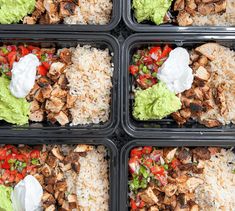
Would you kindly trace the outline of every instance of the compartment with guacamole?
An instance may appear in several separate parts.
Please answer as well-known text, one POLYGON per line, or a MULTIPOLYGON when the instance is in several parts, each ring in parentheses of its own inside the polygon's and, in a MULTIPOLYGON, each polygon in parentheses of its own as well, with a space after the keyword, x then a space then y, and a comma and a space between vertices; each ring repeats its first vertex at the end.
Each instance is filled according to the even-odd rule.
POLYGON ((235 0, 207 0, 203 1, 191 0, 130 0, 125 2, 125 4, 131 5, 134 21, 140 24, 146 24, 157 25, 168 24, 182 26, 184 27, 187 26, 235 26, 235 15, 234 17, 235 9, 235 5, 234 7, 235 0))
MULTIPOLYGON (((206 42, 193 43, 185 41, 180 43, 180 47, 174 44, 163 42, 165 44, 139 44, 135 43, 127 52, 130 56, 126 64, 127 66, 129 61, 128 77, 129 89, 124 97, 127 101, 128 106, 125 108, 129 115, 125 117, 130 125, 137 128, 160 127, 172 128, 189 127, 203 127, 212 128, 233 125, 235 122, 235 102, 234 104, 235 94, 234 89, 235 85, 234 78, 235 76, 234 63, 235 52, 233 47, 224 45, 224 43, 206 42)), ((136 36, 133 36, 133 42, 136 42, 136 36)), ((143 37, 137 38, 143 42, 143 37)))
POLYGON ((66 24, 94 25, 106 25, 110 23, 112 18, 113 5, 113 1, 109 0, 83 1, 73 0, 75 1, 67 0, 60 1, 48 0, 0 0, 0 24, 15 24, 19 23, 28 24, 57 24, 61 23, 66 24))

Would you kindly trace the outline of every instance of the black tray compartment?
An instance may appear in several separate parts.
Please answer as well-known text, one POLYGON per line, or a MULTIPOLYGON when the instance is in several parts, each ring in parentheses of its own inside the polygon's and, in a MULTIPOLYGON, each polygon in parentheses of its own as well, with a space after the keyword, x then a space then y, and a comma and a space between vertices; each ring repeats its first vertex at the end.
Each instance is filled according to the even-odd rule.
POLYGON ((122 13, 123 19, 128 27, 134 31, 139 32, 191 32, 196 33, 196 32, 200 33, 219 32, 235 32, 235 27, 217 26, 191 26, 187 27, 177 26, 176 24, 172 24, 168 23, 169 24, 163 24, 159 26, 155 25, 155 24, 148 21, 142 23, 138 23, 134 16, 134 12, 132 9, 132 0, 123 0, 123 11, 122 13))
POLYGON ((124 211, 128 211, 129 206, 129 202, 128 191, 129 193, 128 184, 128 174, 129 176, 128 167, 128 162, 130 151, 131 149, 135 147, 146 146, 167 147, 180 147, 185 146, 189 147, 206 146, 218 146, 226 148, 230 148, 235 146, 235 142, 224 140, 204 140, 198 141, 193 139, 189 140, 176 139, 174 142, 167 140, 151 139, 153 140, 145 139, 137 139, 131 141, 124 146, 123 147, 121 151, 120 160, 120 184, 121 182, 120 191, 120 210, 124 211))
POLYGON ((104 123, 100 124, 96 124, 72 126, 72 127, 68 125, 63 127, 58 125, 53 125, 47 122, 39 123, 29 123, 29 125, 23 126, 17 126, 0 121, 0 136, 3 137, 15 136, 30 137, 40 137, 44 136, 49 137, 103 137, 112 135, 118 125, 119 121, 119 114, 120 84, 120 72, 119 68, 120 58, 120 53, 119 44, 117 40, 112 36, 107 34, 94 34, 80 33, 78 34, 68 35, 63 35, 47 34, 46 36, 42 34, 26 34, 28 35, 22 34, 15 35, 13 34, 1 34, 0 39, 0 46, 4 43, 12 44, 25 43, 29 43, 40 46, 47 47, 56 47, 57 49, 65 47, 75 47, 79 44, 84 45, 89 45, 102 49, 108 48, 113 56, 112 63, 113 61, 114 67, 113 77, 112 79, 113 87, 111 91, 111 95, 110 116, 108 121, 104 123))
POLYGON ((53 32, 101 32, 110 31, 114 29, 117 26, 121 19, 121 15, 122 1, 120 0, 112 0, 113 4, 113 8, 110 22, 108 24, 104 25, 81 25, 57 24, 43 25, 37 24, 33 25, 21 24, 0 24, 0 31, 19 31, 23 32, 27 31, 30 33, 38 33, 40 30, 40 33, 47 33, 48 31, 53 32))
POLYGON ((165 34, 159 35, 161 34, 148 33, 150 34, 136 34, 131 36, 127 39, 122 47, 122 92, 122 100, 121 104, 122 108, 122 112, 121 116, 122 120, 122 125, 125 131, 131 136, 135 138, 171 138, 171 139, 183 136, 185 138, 193 136, 200 139, 202 136, 208 138, 212 137, 215 139, 224 138, 233 139, 235 135, 235 125, 233 124, 215 128, 208 128, 192 120, 185 125, 181 127, 171 118, 166 118, 161 120, 151 121, 140 121, 133 118, 132 109, 134 101, 133 97, 131 95, 132 90, 133 78, 129 73, 128 68, 131 62, 132 56, 137 49, 156 44, 170 44, 174 47, 179 46, 191 49, 206 42, 216 42, 235 50, 235 38, 234 34, 218 34, 212 35, 208 34, 204 35, 190 34, 165 34))

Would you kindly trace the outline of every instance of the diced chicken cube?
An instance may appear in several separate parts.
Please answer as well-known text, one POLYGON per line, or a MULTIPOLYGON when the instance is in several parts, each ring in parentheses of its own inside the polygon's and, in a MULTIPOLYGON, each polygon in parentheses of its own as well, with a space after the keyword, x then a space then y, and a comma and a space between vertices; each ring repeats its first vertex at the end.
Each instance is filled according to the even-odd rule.
POLYGON ((54 146, 51 152, 52 152, 53 155, 61 161, 63 161, 64 157, 61 153, 60 148, 58 146, 54 146))
POLYGON ((141 200, 142 200, 146 203, 150 205, 153 205, 158 203, 158 198, 153 191, 151 187, 149 187, 141 193, 140 192, 140 196, 141 200))
POLYGON ((194 192, 194 191, 198 186, 203 184, 204 182, 202 179, 194 177, 192 177, 188 179, 186 183, 187 186, 190 193, 194 192))
POLYGON ((195 77, 200 80, 208 81, 210 77, 210 73, 202 66, 200 66, 196 71, 195 77))
POLYGON ((50 111, 54 113, 59 113, 62 109, 64 105, 64 103, 60 98, 52 97, 51 96, 50 100, 47 100, 46 103, 45 108, 50 111))
POLYGON ((95 148, 93 146, 81 144, 80 145, 76 145, 78 146, 74 149, 74 152, 86 152, 91 151, 95 148))
POLYGON ((55 118, 58 123, 59 121, 59 124, 63 126, 69 123, 69 120, 65 113, 62 111, 58 112, 60 113, 54 115, 54 119, 55 118))
POLYGON ((30 112, 29 116, 29 120, 35 122, 42 122, 44 119, 44 111, 41 109, 37 110, 33 112, 30 112))
POLYGON ((177 17, 178 24, 181 26, 188 26, 192 25, 193 21, 193 20, 190 15, 190 14, 185 11, 180 11, 177 17))

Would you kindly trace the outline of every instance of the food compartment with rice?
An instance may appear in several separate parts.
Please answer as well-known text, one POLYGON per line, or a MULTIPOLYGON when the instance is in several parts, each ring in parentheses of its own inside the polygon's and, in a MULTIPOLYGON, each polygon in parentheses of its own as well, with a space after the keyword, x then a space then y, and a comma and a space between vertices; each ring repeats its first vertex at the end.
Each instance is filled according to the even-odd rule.
MULTIPOLYGON (((1 162, 0 173, 1 180, 0 187, 0 191, 1 201, 0 208, 8 211, 21 209, 22 210, 69 210, 117 210, 117 175, 118 161, 117 150, 114 144, 109 140, 80 140, 71 142, 67 140, 67 144, 61 144, 22 145, 9 145, 2 144, 0 147, 1 153, 0 164, 1 162)), ((36 142, 34 139, 32 143, 36 142)))
POLYGON ((233 144, 226 145, 222 140, 219 142, 210 141, 202 143, 190 140, 184 141, 177 140, 173 143, 168 141, 144 140, 134 140, 123 147, 121 158, 121 168, 123 169, 121 179, 123 185, 121 192, 121 210, 144 210, 148 211, 163 210, 185 210, 189 211, 206 210, 233 210, 234 206, 235 180, 235 154, 233 144))
POLYGON ((130 37, 124 45, 123 64, 123 78, 124 82, 123 89, 123 123, 124 127, 129 134, 136 137, 153 137, 153 135, 167 135, 169 131, 173 134, 200 132, 217 132, 223 130, 225 135, 233 130, 235 118, 234 89, 235 86, 234 81, 235 74, 234 69, 234 61, 235 57, 233 36, 223 37, 220 38, 211 36, 193 36, 189 37, 173 36, 168 35, 164 36, 148 35, 139 34, 130 37))
POLYGON ((121 5, 120 1, 116 0, 82 0, 80 1, 76 0, 72 1, 68 0, 63 1, 39 0, 16 0, 18 1, 10 0, 8 1, 2 0, 0 2, 0 27, 3 29, 8 29, 29 30, 33 29, 50 30, 63 30, 94 31, 107 31, 113 29, 118 23, 120 19, 121 15, 121 5), (24 24, 24 26, 19 26, 20 24, 24 24), (40 24, 40 26, 35 26, 40 24))
POLYGON ((199 32, 203 31, 205 32, 209 30, 212 31, 224 31, 228 29, 234 30, 235 22, 235 15, 234 17, 235 9, 235 0, 223 0, 219 1, 215 0, 203 1, 192 0, 188 1, 182 0, 169 0, 165 1, 157 0, 130 0, 124 1, 123 14, 124 20, 129 27, 135 31, 149 32, 160 31, 179 31, 183 30, 186 31, 199 32))
POLYGON ((119 46, 117 41, 111 35, 95 35, 77 35, 71 35, 66 38, 62 36, 55 37, 48 35, 46 39, 42 39, 36 35, 27 40, 23 38, 11 39, 1 39, 0 54, 1 89, 0 100, 1 104, 0 109, 1 129, 18 128, 25 128, 21 132, 37 128, 64 129, 72 128, 81 132, 81 134, 90 128, 89 135, 94 131, 98 130, 102 133, 109 133, 113 131, 118 122, 118 113, 119 67, 119 46))

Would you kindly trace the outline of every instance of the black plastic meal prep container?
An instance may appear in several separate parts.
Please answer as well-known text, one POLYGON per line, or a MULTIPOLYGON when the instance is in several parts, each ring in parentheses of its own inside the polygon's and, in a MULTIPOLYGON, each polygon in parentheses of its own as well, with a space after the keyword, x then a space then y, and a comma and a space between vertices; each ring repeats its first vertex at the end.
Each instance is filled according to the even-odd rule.
POLYGON ((46 25, 40 24, 29 25, 25 24, 0 24, 0 31, 28 31, 31 33, 39 33, 37 32, 43 33, 47 33, 48 31, 55 32, 77 32, 75 31, 84 32, 102 32, 109 31, 115 28, 118 24, 121 18, 121 14, 122 2, 121 0, 112 0, 113 4, 113 6, 111 18, 109 23, 105 25, 89 25, 69 24, 50 24, 46 25))
POLYGON ((235 126, 234 124, 213 128, 208 128, 192 120, 191 120, 181 128, 171 117, 160 120, 152 121, 140 121, 135 119, 132 114, 134 101, 133 91, 133 77, 129 73, 129 67, 133 55, 137 49, 156 44, 170 44, 174 47, 179 46, 189 49, 207 42, 217 42, 234 50, 235 50, 235 34, 214 34, 212 35, 208 34, 204 35, 190 34, 183 34, 179 35, 175 34, 157 34, 151 33, 149 34, 136 34, 129 37, 125 42, 122 47, 122 96, 121 108, 122 112, 121 116, 122 120, 122 125, 125 131, 131 136, 135 138, 168 138, 172 139, 184 136, 185 138, 194 136, 194 138, 202 139, 202 137, 209 138, 220 139, 220 137, 231 139, 235 138, 235 126))
POLYGON ((193 139, 188 139, 184 140, 180 139, 176 139, 173 141, 157 139, 151 139, 153 140, 145 139, 137 139, 129 142, 122 148, 120 158, 120 171, 121 175, 120 182, 121 180, 120 193, 120 210, 122 211, 126 211, 130 210, 129 207, 129 199, 128 195, 129 191, 128 186, 128 180, 129 176, 128 167, 128 162, 129 158, 130 150, 135 147, 147 146, 164 147, 194 147, 211 146, 215 146, 227 148, 230 148, 235 146, 235 138, 233 141, 223 140, 202 140, 198 141, 193 139))
POLYGON ((68 145, 73 144, 87 144, 95 146, 101 145, 105 147, 108 151, 107 158, 109 162, 109 189, 110 187, 109 194, 109 210, 112 211, 118 211, 118 194, 119 174, 118 176, 119 168, 119 157, 117 148, 113 142, 112 140, 103 138, 93 138, 95 139, 89 138, 75 138, 77 139, 69 138, 59 139, 53 138, 49 139, 39 138, 26 138, 12 137, 10 138, 0 138, 0 144, 14 144, 19 145, 17 144, 36 145, 48 144, 53 145, 57 144, 59 145, 64 144, 68 145))
POLYGON ((139 32, 192 32, 196 33, 196 32, 200 33, 217 32, 235 32, 235 26, 233 27, 219 26, 192 26, 184 27, 169 23, 158 26, 156 24, 149 22, 151 21, 146 21, 142 23, 138 23, 135 17, 134 16, 134 12, 132 8, 132 0, 123 0, 123 18, 127 26, 134 31, 139 32))
POLYGON ((78 44, 83 45, 90 45, 97 48, 104 49, 108 48, 112 57, 112 63, 114 64, 114 68, 112 81, 113 85, 111 92, 111 99, 109 120, 105 123, 84 125, 73 126, 67 125, 65 126, 53 125, 48 122, 38 123, 34 123, 32 122, 28 124, 30 125, 18 126, 10 124, 0 120, 0 136, 3 137, 16 136, 39 137, 43 136, 50 137, 106 137, 112 135, 117 127, 119 122, 120 94, 120 72, 119 68, 120 58, 120 49, 118 41, 112 36, 108 34, 95 34, 81 33, 70 35, 61 35, 49 34, 45 35, 37 34, 20 34, 16 35, 12 34, 3 34, 3 32, 0 36, 0 47, 3 43, 10 44, 29 43, 34 45, 38 45, 42 47, 56 47, 57 49, 65 47, 76 47, 78 44))

